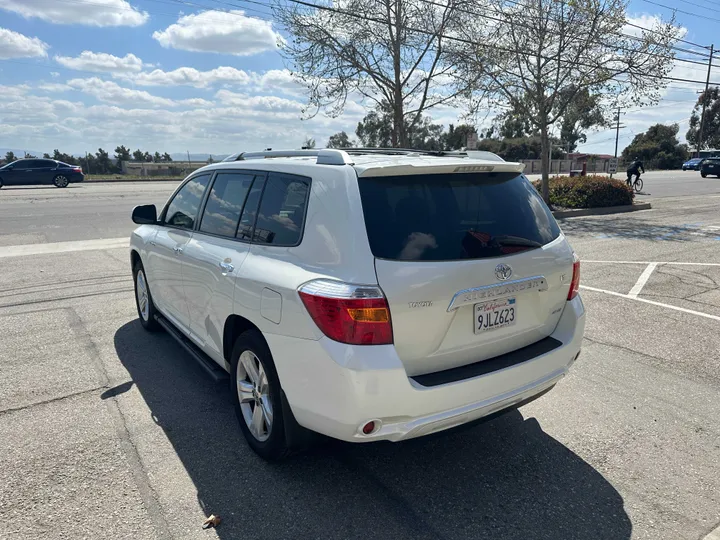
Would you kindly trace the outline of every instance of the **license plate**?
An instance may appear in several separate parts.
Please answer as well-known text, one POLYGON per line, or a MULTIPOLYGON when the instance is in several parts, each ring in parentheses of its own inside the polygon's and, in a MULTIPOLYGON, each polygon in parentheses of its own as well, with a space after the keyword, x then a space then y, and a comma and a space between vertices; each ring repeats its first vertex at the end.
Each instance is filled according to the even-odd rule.
POLYGON ((490 330, 502 328, 514 325, 517 319, 517 304, 515 298, 506 298, 504 299, 496 300, 480 303, 474 305, 474 314, 475 316, 474 329, 475 334, 483 333, 490 330))

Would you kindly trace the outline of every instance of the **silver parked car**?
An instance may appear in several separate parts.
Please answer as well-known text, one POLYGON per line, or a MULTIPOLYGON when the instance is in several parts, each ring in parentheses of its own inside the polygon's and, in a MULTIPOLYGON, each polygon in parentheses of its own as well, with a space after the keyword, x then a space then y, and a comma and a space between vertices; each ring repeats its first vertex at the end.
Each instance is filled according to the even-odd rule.
POLYGON ((229 372, 239 424, 251 448, 267 459, 277 459, 304 442, 312 431, 349 442, 396 441, 426 435, 518 407, 553 388, 580 354, 586 316, 579 291, 580 263, 552 215, 517 163, 408 150, 335 150, 272 151, 238 155, 196 171, 181 184, 158 214, 154 206, 136 207, 132 219, 140 225, 131 236, 131 257, 140 323, 150 331, 163 326, 209 369, 229 372))

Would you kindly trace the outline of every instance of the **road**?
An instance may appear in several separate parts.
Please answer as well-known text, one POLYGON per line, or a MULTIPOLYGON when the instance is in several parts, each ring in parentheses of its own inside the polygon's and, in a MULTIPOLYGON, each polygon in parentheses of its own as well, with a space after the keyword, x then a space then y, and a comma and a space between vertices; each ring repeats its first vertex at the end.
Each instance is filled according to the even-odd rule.
MULTIPOLYGON (((330 442, 282 464, 268 465, 251 454, 239 433, 226 386, 216 386, 167 334, 146 334, 137 322, 126 248, 116 243, 133 229, 128 217, 134 204, 164 201, 174 184, 81 185, 67 190, 32 188, 0 191, 0 263, 3 269, 0 310, 0 538, 269 539, 299 538, 478 539, 702 539, 720 524, 720 286, 720 196, 705 195, 711 184, 692 183, 701 193, 678 198, 654 197, 652 211, 564 220, 560 223, 582 259, 582 294, 588 313, 585 349, 569 376, 550 394, 516 412, 472 428, 399 444, 352 445, 330 442), (224 520, 217 530, 201 531, 202 520, 213 512, 224 520)), ((648 192, 656 180, 648 173, 648 192)))

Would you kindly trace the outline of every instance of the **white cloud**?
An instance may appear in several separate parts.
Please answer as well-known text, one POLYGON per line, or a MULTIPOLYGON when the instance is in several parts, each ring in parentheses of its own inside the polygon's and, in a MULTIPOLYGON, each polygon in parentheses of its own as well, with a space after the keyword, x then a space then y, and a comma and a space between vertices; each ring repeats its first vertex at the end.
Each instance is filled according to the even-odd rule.
POLYGON ((126 0, 93 0, 88 2, 56 0, 0 0, 0 9, 15 12, 27 18, 36 17, 52 23, 82 25, 103 27, 110 26, 139 26, 145 23, 149 17, 148 13, 135 8, 126 0))
POLYGON ((214 96, 223 104, 236 106, 251 109, 259 110, 267 112, 300 114, 303 104, 299 102, 274 96, 253 96, 245 94, 231 92, 223 89, 218 91, 214 96))
POLYGON ((29 37, 17 32, 0 27, 0 59, 20 58, 31 57, 46 57, 49 46, 38 38, 34 37, 29 37))
POLYGON ((127 54, 123 57, 119 57, 105 53, 97 53, 86 50, 76 57, 60 56, 55 56, 55 60, 60 64, 70 69, 77 70, 97 72, 124 73, 130 73, 142 71, 143 65, 142 60, 133 54, 127 54))
POLYGON ((181 16, 176 23, 161 31, 154 32, 152 36, 164 47, 197 52, 211 52, 229 54, 240 56, 248 56, 267 51, 276 50, 278 41, 283 40, 281 36, 273 30, 271 21, 245 16, 243 11, 235 10, 230 12, 211 10, 196 14, 181 16))
POLYGON ((103 102, 125 105, 172 106, 176 104, 173 100, 153 95, 145 91, 138 90, 122 87, 115 82, 102 80, 96 77, 86 79, 73 79, 67 82, 70 87, 92 96, 103 102))
POLYGON ((44 83, 37 86, 38 89, 42 91, 55 93, 62 92, 73 89, 69 85, 60 83, 44 83))
POLYGON ((251 78, 245 71, 226 66, 222 66, 208 71, 200 71, 194 68, 188 67, 183 67, 170 71, 165 71, 158 69, 148 72, 135 74, 128 77, 137 85, 146 86, 174 86, 183 85, 192 86, 200 88, 210 86, 217 83, 225 83, 246 84, 250 82, 251 78))

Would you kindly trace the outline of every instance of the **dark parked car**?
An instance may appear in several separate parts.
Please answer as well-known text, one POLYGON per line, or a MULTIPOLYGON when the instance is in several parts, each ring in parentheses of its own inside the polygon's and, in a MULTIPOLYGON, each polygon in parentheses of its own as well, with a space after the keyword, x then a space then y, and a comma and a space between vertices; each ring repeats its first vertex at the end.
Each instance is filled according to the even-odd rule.
POLYGON ((683 163, 682 168, 683 171, 690 170, 700 170, 700 166, 703 160, 703 158, 693 158, 683 163))
POLYGON ((7 185, 53 184, 57 187, 67 187, 69 183, 84 181, 84 175, 80 166, 71 165, 51 159, 28 158, 15 161, 0 167, 0 187, 7 185))
POLYGON ((720 178, 720 157, 712 157, 704 159, 701 165, 700 171, 703 178, 707 177, 709 175, 716 175, 720 178))

